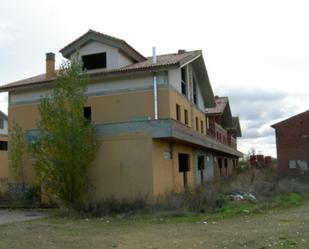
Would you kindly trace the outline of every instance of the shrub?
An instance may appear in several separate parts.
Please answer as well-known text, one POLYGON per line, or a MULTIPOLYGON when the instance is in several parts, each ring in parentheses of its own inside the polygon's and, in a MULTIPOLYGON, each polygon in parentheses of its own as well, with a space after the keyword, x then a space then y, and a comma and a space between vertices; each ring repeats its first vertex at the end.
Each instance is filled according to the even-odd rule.
POLYGON ((167 210, 171 211, 172 210, 198 212, 209 212, 214 210, 217 208, 222 206, 224 202, 224 198, 220 193, 220 186, 219 182, 214 181, 212 182, 208 182, 201 185, 195 188, 189 189, 183 192, 169 192, 162 196, 158 198, 155 205, 155 209, 160 210, 167 210))
POLYGON ((129 215, 145 209, 147 206, 146 198, 144 197, 138 197, 132 200, 125 200, 127 199, 118 200, 114 197, 110 197, 105 199, 100 202, 89 202, 85 203, 81 206, 80 211, 81 214, 85 214, 96 217, 101 216, 120 214, 125 214, 129 215))
POLYGON ((10 206, 14 207, 19 206, 23 207, 26 206, 31 206, 36 207, 41 205, 41 191, 40 186, 35 185, 15 184, 8 184, 8 188, 6 192, 1 192, 0 195, 0 205, 10 206))

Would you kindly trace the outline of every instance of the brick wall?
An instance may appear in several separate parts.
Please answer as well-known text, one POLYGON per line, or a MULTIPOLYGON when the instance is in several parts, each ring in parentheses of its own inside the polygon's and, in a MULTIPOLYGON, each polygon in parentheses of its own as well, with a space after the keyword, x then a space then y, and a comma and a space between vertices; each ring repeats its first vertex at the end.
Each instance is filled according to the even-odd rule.
POLYGON ((309 110, 284 121, 274 125, 276 132, 277 155, 278 159, 278 169, 280 174, 309 174, 309 145, 308 141, 309 131, 309 110))

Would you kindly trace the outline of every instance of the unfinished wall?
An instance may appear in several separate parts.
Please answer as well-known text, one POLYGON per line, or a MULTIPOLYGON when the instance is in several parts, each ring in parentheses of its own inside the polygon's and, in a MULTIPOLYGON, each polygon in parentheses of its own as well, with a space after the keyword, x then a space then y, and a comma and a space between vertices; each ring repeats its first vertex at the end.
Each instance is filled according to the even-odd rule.
POLYGON ((214 166, 214 174, 216 178, 232 176, 234 168, 233 165, 233 159, 236 159, 234 158, 233 158, 221 155, 215 155, 214 166), (221 171, 220 168, 220 159, 222 163, 221 171))
POLYGON ((153 170, 153 176, 154 196, 162 195, 169 191, 174 191, 178 192, 184 190, 184 184, 183 173, 179 171, 178 153, 184 153, 189 155, 189 170, 187 173, 187 177, 188 187, 194 187, 194 160, 192 147, 182 144, 174 142, 170 142, 165 140, 154 139, 153 142, 152 154, 153 170))
POLYGON ((198 166, 198 156, 204 156, 204 167, 203 174, 204 178, 203 181, 209 181, 213 179, 214 177, 214 162, 213 153, 203 150, 194 150, 194 167, 195 181, 195 185, 200 185, 202 182, 200 169, 199 171, 198 166))
MULTIPOLYGON (((81 47, 78 52, 80 56, 99 53, 106 52, 106 60, 107 64, 106 65, 106 69, 113 69, 118 68, 132 64, 133 61, 125 55, 117 48, 98 42, 94 41, 92 41, 81 47)), ((74 52, 71 56, 72 59, 74 55, 75 57, 75 53, 74 52)))
POLYGON ((102 143, 98 152, 91 171, 91 176, 93 187, 93 196, 94 200, 99 201, 105 198, 114 197, 118 199, 132 199, 140 197, 148 198, 150 201, 153 197, 152 170, 152 139, 141 132, 142 133, 130 134, 124 134, 107 138, 103 138, 102 143))
POLYGON ((295 116, 287 120, 275 125, 276 133, 277 156, 278 158, 278 169, 279 173, 284 175, 287 174, 295 175, 300 174, 309 174, 309 115, 309 111, 300 114, 295 116))
POLYGON ((179 122, 185 123, 184 113, 184 109, 188 111, 188 126, 193 128, 193 129, 197 130, 196 125, 196 116, 198 119, 199 127, 198 131, 201 132, 201 120, 203 124, 203 134, 206 134, 206 125, 205 114, 201 111, 198 109, 183 96, 175 91, 176 90, 170 90, 169 93, 169 99, 170 117, 173 119, 177 120, 176 113, 176 104, 178 104, 181 108, 181 121, 179 122))

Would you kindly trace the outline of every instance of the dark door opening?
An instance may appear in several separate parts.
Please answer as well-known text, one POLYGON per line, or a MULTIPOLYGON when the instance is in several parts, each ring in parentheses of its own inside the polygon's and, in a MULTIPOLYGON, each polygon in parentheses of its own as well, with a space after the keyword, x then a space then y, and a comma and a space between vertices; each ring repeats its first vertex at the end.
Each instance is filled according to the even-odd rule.
POLYGON ((204 182, 204 174, 205 164, 205 160, 203 155, 199 155, 201 156, 198 156, 198 161, 197 159, 198 167, 199 172, 200 170, 200 175, 201 183, 204 182))
POLYGON ((225 175, 228 176, 228 161, 226 157, 224 160, 225 171, 225 175))
POLYGON ((183 174, 183 179, 184 187, 187 188, 188 186, 187 172, 189 171, 189 154, 179 153, 178 156, 179 168, 179 172, 182 172, 183 174))
POLYGON ((222 158, 218 158, 218 163, 219 171, 219 175, 222 176, 222 158))
POLYGON ((84 114, 84 118, 87 120, 91 120, 91 107, 84 107, 84 111, 83 109, 84 114))

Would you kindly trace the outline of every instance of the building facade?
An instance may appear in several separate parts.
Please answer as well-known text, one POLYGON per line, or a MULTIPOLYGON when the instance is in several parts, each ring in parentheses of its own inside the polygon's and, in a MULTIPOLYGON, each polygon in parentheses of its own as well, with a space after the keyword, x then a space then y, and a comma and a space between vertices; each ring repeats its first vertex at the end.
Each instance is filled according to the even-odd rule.
MULTIPOLYGON (((85 115, 94 121, 101 144, 91 171, 91 177, 94 188, 93 198, 97 200, 112 196, 120 199, 144 196, 150 200, 169 191, 180 191, 187 187, 192 187, 214 177, 217 160, 216 153, 223 155, 227 158, 235 160, 242 156, 242 152, 237 151, 236 144, 232 146, 221 142, 208 134, 207 117, 204 110, 217 106, 214 97, 201 51, 189 51, 179 50, 178 53, 147 57, 142 55, 124 41, 104 34, 89 30, 89 31, 59 51, 69 60, 76 56, 81 59, 90 81, 86 91, 88 102, 84 109, 85 115)), ((27 139, 31 140, 37 133, 37 122, 39 118, 38 105, 40 99, 52 91, 53 82, 56 78, 54 53, 47 53, 46 58, 46 73, 41 75, 2 86, 0 90, 9 92, 9 126, 14 120, 27 132, 27 139)), ((30 162, 26 167, 26 179, 31 182, 33 178, 33 170, 30 162)), ((228 171, 232 172, 232 166, 228 171)))
POLYGON ((0 191, 2 187, 3 186, 7 183, 8 177, 8 119, 7 115, 0 111, 0 191))
MULTIPOLYGON (((216 107, 211 108, 207 108, 205 112, 208 124, 207 131, 207 135, 215 139, 221 143, 225 145, 234 149, 237 149, 237 137, 241 137, 241 130, 238 116, 233 118, 230 106, 228 97, 223 97, 215 96, 216 107)), ((220 177, 228 176, 232 174, 233 169, 238 166, 238 159, 234 157, 231 157, 217 150, 214 154, 217 161, 215 165, 214 172, 215 176, 220 177)))
POLYGON ((309 175, 309 110, 299 114, 280 122, 271 126, 275 129, 276 135, 276 141, 278 164, 278 170, 281 175, 309 175))

